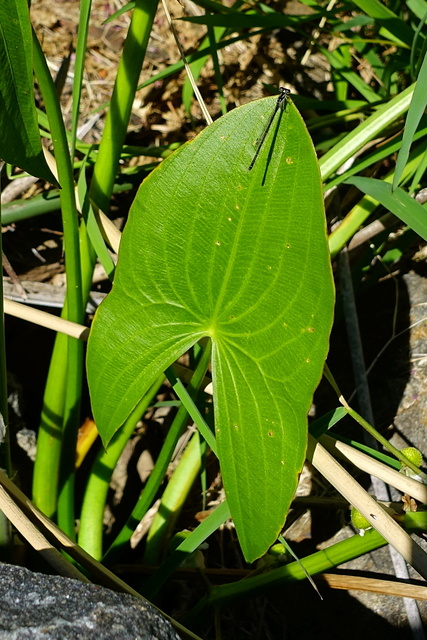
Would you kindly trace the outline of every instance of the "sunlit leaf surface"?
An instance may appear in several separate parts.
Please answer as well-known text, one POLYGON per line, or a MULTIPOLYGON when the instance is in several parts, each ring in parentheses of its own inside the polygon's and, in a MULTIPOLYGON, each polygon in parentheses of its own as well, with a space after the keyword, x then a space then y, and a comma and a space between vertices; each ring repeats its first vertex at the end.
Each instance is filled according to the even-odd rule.
POLYGON ((327 247, 320 179, 314 151, 305 126, 292 102, 276 116, 253 169, 249 170, 256 142, 276 102, 274 97, 236 108, 162 163, 143 183, 134 202, 123 237, 113 291, 99 309, 93 325, 88 352, 88 374, 96 423, 106 444, 159 373, 204 335, 213 340, 212 366, 216 433, 222 473, 230 508, 245 557, 250 561, 261 555, 276 538, 284 522, 305 456, 307 433, 307 413, 326 358, 334 302, 332 278, 327 247))

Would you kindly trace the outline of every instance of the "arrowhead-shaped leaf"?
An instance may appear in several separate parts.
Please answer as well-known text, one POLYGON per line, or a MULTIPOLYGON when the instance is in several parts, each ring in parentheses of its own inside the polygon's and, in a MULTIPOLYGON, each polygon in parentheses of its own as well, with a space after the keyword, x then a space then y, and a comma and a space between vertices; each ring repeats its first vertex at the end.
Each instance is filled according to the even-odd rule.
POLYGON ((249 561, 259 556, 273 543, 282 527, 305 456, 307 433, 307 413, 326 357, 334 303, 333 286, 327 246, 321 184, 314 149, 303 122, 292 103, 277 114, 252 171, 248 170, 255 149, 254 144, 275 105, 273 98, 248 104, 227 114, 161 164, 143 183, 134 202, 123 237, 113 290, 101 306, 94 321, 88 348, 88 374, 95 418, 104 442, 108 442, 159 373, 203 336, 209 336, 213 343, 212 367, 217 444, 226 493, 243 552, 249 561))
POLYGON ((54 184, 57 182, 47 164, 43 154, 37 122, 33 91, 32 46, 32 34, 27 0, 1 0, 0 5, 0 134, 0 158, 23 169, 32 175, 42 178, 54 184))

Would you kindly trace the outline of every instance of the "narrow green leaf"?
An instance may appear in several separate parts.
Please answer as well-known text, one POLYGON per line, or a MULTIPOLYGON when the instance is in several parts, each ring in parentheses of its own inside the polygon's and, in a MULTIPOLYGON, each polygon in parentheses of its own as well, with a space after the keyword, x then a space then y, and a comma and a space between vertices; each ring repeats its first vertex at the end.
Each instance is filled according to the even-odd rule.
POLYGON ((392 185, 377 179, 360 177, 355 176, 346 180, 344 184, 351 184, 355 186, 364 193, 374 198, 411 228, 423 238, 427 241, 427 212, 425 208, 415 200, 406 192, 399 188, 392 190, 392 185))
POLYGON ((343 407, 338 407, 338 408, 327 413, 322 416, 311 424, 309 430, 312 436, 317 439, 324 433, 331 428, 341 420, 348 415, 346 409, 343 407))
POLYGON ((409 156, 410 148, 418 126, 427 106, 427 53, 423 61, 415 87, 413 95, 406 119, 401 148, 398 154, 392 188, 395 190, 400 181, 409 156))
POLYGON ((252 171, 248 169, 255 152, 255 143, 275 104, 275 99, 264 99, 231 111, 163 162, 143 183, 134 202, 122 240, 113 290, 97 312, 88 346, 88 373, 95 420, 105 444, 125 420, 155 377, 204 335, 212 339, 212 366, 217 446, 227 498, 244 554, 249 561, 259 556, 276 540, 291 502, 305 455, 307 436, 307 414, 314 390, 320 378, 327 350, 333 310, 333 287, 327 246, 320 176, 312 143, 297 110, 291 102, 276 116, 252 171))
POLYGON ((183 563, 188 557, 192 553, 212 535, 226 520, 230 518, 230 512, 226 499, 208 515, 209 516, 204 520, 190 534, 167 558, 162 564, 156 573, 148 579, 144 584, 143 590, 146 597, 153 598, 167 579, 179 565, 183 563))
POLYGON ((128 2, 111 15, 105 20, 104 19, 103 25, 104 25, 117 20, 121 15, 134 9, 136 3, 135 0, 130 0, 132 1, 128 2))
MULTIPOLYGON (((194 79, 197 82, 203 68, 211 56, 217 58, 217 42, 220 41, 225 32, 225 28, 218 28, 208 29, 208 36, 203 41, 200 46, 200 50, 208 48, 209 53, 190 64, 191 71, 194 79)), ((187 113, 191 115, 191 104, 194 93, 193 87, 188 76, 187 76, 185 80, 182 92, 182 98, 183 104, 187 113)), ((224 114, 227 110, 225 107, 224 114)))
MULTIPOLYGON (((343 174, 338 175, 332 180, 328 182, 328 189, 329 189, 343 182, 352 175, 358 174, 360 175, 366 168, 371 166, 383 159, 390 156, 400 150, 402 143, 402 135, 400 135, 395 138, 393 138, 386 143, 380 146, 378 149, 374 147, 374 151, 372 153, 368 153, 362 160, 355 162, 351 168, 343 174)), ((413 142, 427 137, 427 117, 421 119, 421 126, 415 134, 414 133, 413 142)))
MULTIPOLYGON (((369 103, 376 103, 378 100, 378 96, 374 90, 368 85, 365 82, 361 77, 349 68, 349 62, 345 60, 342 54, 338 50, 330 51, 327 49, 322 47, 318 47, 319 49, 327 59, 333 68, 365 98, 369 103)), ((339 100, 342 96, 337 96, 339 100)))
POLYGON ((375 19, 381 26, 381 32, 386 36, 398 43, 402 43, 410 47, 412 43, 413 33, 411 27, 386 6, 378 0, 353 0, 354 3, 369 16, 375 19))
POLYGON ((27 0, 1 0, 0 5, 0 109, 0 158, 11 164, 19 167, 32 175, 42 178, 56 185, 57 183, 45 160, 41 145, 33 96, 32 55, 32 37, 27 0))
POLYGON ((79 200, 82 207, 82 214, 86 224, 87 232, 94 250, 108 277, 113 281, 115 266, 107 247, 101 232, 100 227, 96 219, 95 212, 89 198, 86 177, 86 169, 87 155, 83 160, 83 164, 79 173, 77 184, 78 186, 79 200))
POLYGON ((240 12, 233 12, 225 14, 206 14, 202 16, 180 18, 184 21, 212 26, 218 26, 240 30, 248 28, 258 28, 260 27, 274 29, 282 28, 292 26, 296 28, 306 22, 318 22, 322 17, 322 11, 308 16, 294 15, 287 15, 280 13, 274 12, 266 14, 262 14, 251 12, 244 13, 240 12))
POLYGON ((388 127, 391 123, 397 120, 408 110, 415 86, 415 83, 405 89, 402 93, 394 97, 386 104, 381 107, 364 122, 349 134, 322 157, 319 164, 321 169, 322 177, 325 180, 356 152, 360 150, 366 143, 388 127))
MULTIPOLYGON (((362 452, 365 453, 375 459, 380 461, 389 466, 399 471, 401 468, 401 463, 396 459, 366 445, 358 442, 354 440, 341 435, 341 434, 334 433, 330 436, 334 439, 349 445, 362 452)), ((320 439, 321 443, 322 441, 321 437, 320 439)))
POLYGON ((74 154, 77 140, 77 136, 78 122, 80 110, 81 96, 83 81, 85 59, 87 47, 87 40, 89 28, 90 13, 92 4, 92 0, 81 0, 80 5, 80 11, 78 32, 74 64, 72 97, 72 116, 70 138, 71 138, 70 153, 71 158, 74 158, 74 154))
POLYGON ((349 20, 344 22, 340 22, 332 28, 334 32, 344 32, 353 30, 356 27, 364 26, 373 24, 374 22, 373 18, 363 15, 359 15, 349 20))
POLYGON ((424 12, 414 33, 410 55, 410 72, 412 80, 415 81, 421 62, 424 57, 426 49, 426 44, 424 36, 422 34, 427 18, 427 4, 424 11, 424 12))
MULTIPOLYGON (((159 81, 160 80, 170 76, 184 68, 184 64, 182 60, 178 62, 170 65, 166 68, 156 74, 151 75, 149 79, 137 86, 138 90, 151 85, 159 81)), ((235 43, 269 32, 272 28, 268 28, 264 29, 260 29, 249 33, 240 34, 217 43, 217 49, 220 50, 235 43)), ((207 46, 187 56, 187 62, 191 63, 210 52, 210 47, 207 46)), ((103 109, 110 103, 105 103, 97 108, 99 110, 103 109)))
POLYGON ((406 4, 407 6, 414 14, 420 20, 422 19, 427 10, 427 2, 424 1, 426 0, 407 0, 406 4))
POLYGON ((197 0, 196 4, 205 9, 206 11, 214 13, 237 13, 234 7, 229 7, 225 5, 220 2, 216 2, 215 0, 197 0))

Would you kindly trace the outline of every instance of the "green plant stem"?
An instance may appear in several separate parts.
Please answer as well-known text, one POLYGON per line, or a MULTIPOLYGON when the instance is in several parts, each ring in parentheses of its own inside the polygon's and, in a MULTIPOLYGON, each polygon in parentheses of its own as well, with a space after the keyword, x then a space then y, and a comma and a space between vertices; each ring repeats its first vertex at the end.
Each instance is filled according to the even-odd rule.
POLYGON ((107 495, 112 474, 120 456, 127 442, 134 431, 136 425, 163 383, 164 375, 162 374, 153 385, 134 410, 121 428, 116 432, 108 446, 108 450, 101 449, 92 467, 86 487, 80 518, 80 525, 78 539, 78 544, 94 558, 98 560, 102 559, 103 517, 107 495))
POLYGON ((184 407, 197 426, 202 436, 215 455, 217 455, 216 443, 214 434, 205 421, 198 408, 194 403, 191 395, 184 386, 180 379, 175 374, 173 367, 169 367, 165 373, 173 389, 180 399, 184 407))
MULTIPOLYGON (((38 451, 36 459, 33 480, 33 497, 36 504, 48 517, 53 518, 57 510, 60 459, 62 446, 62 430, 65 390, 67 378, 67 337, 59 332, 56 337, 46 384, 38 436, 38 451)), ((86 232, 85 224, 82 219, 79 230, 81 255, 83 300, 87 299, 91 287, 93 266, 93 256, 86 232)), ((65 304, 61 317, 67 317, 67 305, 65 304)))
MULTIPOLYGON (((182 92, 182 102, 190 118, 191 118, 191 106, 193 94, 194 93, 188 75, 185 80, 182 92)), ((201 72, 206 63, 211 56, 208 54, 189 63, 194 80, 197 82, 201 72)), ((218 47, 216 42, 221 39, 226 30, 224 27, 215 27, 214 31, 216 39, 215 45, 217 54, 218 47)), ((212 45, 211 44, 210 37, 206 36, 200 45, 199 50, 203 50, 210 49, 212 45)), ((194 57, 190 55, 189 58, 194 57)), ((209 27, 208 32, 209 34, 209 27)))
MULTIPOLYGON (((61 204, 66 262, 67 292, 64 313, 69 320, 81 324, 84 312, 83 308, 80 259, 78 219, 74 193, 73 171, 68 148, 67 138, 59 104, 58 96, 37 37, 33 33, 34 68, 44 99, 54 147, 59 181, 61 185, 61 204)), ((66 337, 66 343, 61 340, 61 352, 65 354, 65 343, 67 350, 66 361, 67 365, 66 382, 60 393, 65 392, 63 404, 62 425, 60 417, 56 420, 55 428, 62 428, 62 444, 66 447, 61 466, 61 501, 60 518, 62 529, 74 536, 74 455, 80 416, 80 407, 83 361, 83 344, 78 340, 66 337)), ((43 468, 47 452, 41 445, 40 459, 37 466, 38 483, 41 473, 47 473, 43 468)), ((53 415, 58 406, 45 406, 45 410, 53 415)), ((61 444, 58 445, 55 466, 58 462, 61 444)), ((43 434, 39 443, 43 446, 43 434)), ((63 403, 61 398, 58 405, 63 403)))
MULTIPOLYGON (((56 337, 50 363, 45 389, 37 440, 37 454, 34 467, 32 492, 35 505, 49 518, 54 519, 57 511, 58 488, 59 482, 59 471, 62 437, 62 431, 67 365, 67 336, 59 332, 56 337)), ((65 307, 61 316, 66 316, 65 307)))
POLYGON ((58 499, 58 523, 61 529, 74 540, 76 536, 75 529, 75 455, 77 444, 78 431, 80 424, 80 407, 84 360, 83 343, 76 339, 68 338, 68 362, 66 394, 64 408, 64 423, 60 463, 60 481, 58 499), (72 340, 79 347, 70 344, 72 340))
POLYGON ((391 452, 402 464, 410 469, 425 480, 427 480, 427 475, 423 472, 410 460, 395 447, 361 416, 356 411, 349 407, 346 407, 347 413, 387 450, 391 452))
MULTIPOLYGON (((64 370, 67 360, 67 338, 59 334, 56 339, 46 386, 38 438, 38 454, 36 459, 33 482, 33 494, 35 503, 48 517, 53 517, 57 509, 59 474, 65 390, 67 383, 67 377, 64 370)), ((122 113, 116 108, 114 112, 107 115, 108 126, 107 131, 114 131, 116 147, 124 141, 128 122, 123 116, 130 113, 134 97, 136 85, 145 50, 140 53, 134 51, 135 38, 130 33, 125 45, 125 49, 129 48, 128 39, 132 42, 131 51, 127 53, 127 60, 132 70, 133 87, 127 80, 128 71, 123 63, 119 66, 117 84, 120 88, 120 104, 125 106, 122 113)), ((109 185, 113 185, 117 162, 111 158, 111 141, 101 144, 94 170, 94 180, 91 186, 90 195, 95 204, 108 210, 108 204, 111 193, 109 185)), ((94 261, 93 253, 85 261, 86 267, 83 275, 82 300, 86 300, 89 293, 94 261)), ((63 179, 59 175, 62 188, 61 197, 66 202, 63 179)), ((150 26, 147 22, 146 26, 148 31, 143 37, 145 44, 149 36, 150 26)), ((141 20, 137 26, 133 26, 134 31, 141 28, 141 20)), ((70 451, 69 464, 74 456, 70 451)), ((44 68, 42 59, 40 64, 42 73, 44 68)), ((142 37, 143 32, 139 31, 137 36, 142 37)), ((135 16, 135 11, 131 25, 131 31, 135 16)), ((55 136, 53 127, 51 137, 55 136)), ((64 186, 70 185, 68 179, 64 186)), ((67 315, 65 306, 63 316, 67 315)), ((67 516, 70 525, 72 519, 67 516)), ((74 203, 74 192, 71 197, 74 203)), ((67 500, 64 493, 62 499, 67 500)), ((141 12, 136 12, 137 18, 141 12)))
POLYGON ((109 208, 109 202, 114 183, 116 168, 118 164, 123 144, 140 73, 158 4, 157 0, 136 0, 131 22, 119 64, 116 81, 110 105, 110 109, 107 115, 97 161, 95 167, 90 192, 91 199, 102 211, 107 212, 109 208))
MULTIPOLYGON (((226 606, 238 599, 254 597, 260 595, 266 591, 293 582, 302 580, 306 578, 305 572, 312 575, 329 570, 341 564, 385 545, 386 542, 379 533, 372 529, 365 532, 364 536, 356 535, 306 557, 300 562, 293 562, 282 567, 246 579, 233 584, 228 584, 213 588, 210 594, 204 598, 186 618, 185 623, 193 626, 205 616, 207 607, 221 607, 226 606)), ((418 530, 424 531, 427 525, 427 512, 407 513, 403 518, 403 525, 410 531, 418 530)))
MULTIPOLYGON (((188 413, 185 406, 181 405, 170 427, 159 456, 143 490, 129 518, 105 555, 104 562, 110 563, 115 561, 123 548, 128 542, 134 530, 151 505, 158 491, 180 436, 188 420, 188 413)), ((210 361, 211 349, 211 341, 206 341, 193 375, 188 385, 188 393, 191 398, 195 399, 205 376, 210 361)))
POLYGON ((348 404, 344 398, 328 366, 325 363, 324 370, 324 375, 334 390, 339 400, 348 414, 359 424, 376 440, 386 449, 392 453, 402 464, 408 467, 418 475, 426 479, 427 477, 420 469, 385 438, 371 425, 353 409, 348 404))
POLYGON ((79 111, 82 86, 87 42, 87 38, 89 27, 89 22, 92 0, 81 0, 80 5, 80 10, 76 49, 73 80, 72 103, 71 143, 70 148, 70 155, 73 160, 76 142, 79 111))
POLYGON ((210 48, 210 52, 212 60, 216 82, 218 89, 219 97, 221 108, 221 112, 223 115, 227 113, 227 105, 223 91, 223 78, 218 57, 218 51, 217 42, 222 36, 224 32, 224 29, 220 27, 215 27, 208 25, 207 30, 210 48))
POLYGON ((201 469, 200 437, 198 431, 195 431, 184 453, 171 477, 162 497, 158 511, 149 530, 144 556, 144 563, 151 565, 158 564, 166 549, 167 543, 175 523, 192 486, 201 469))
POLYGON ((68 143, 57 93, 48 68, 39 41, 33 32, 34 69, 44 98, 52 136, 59 179, 61 186, 60 196, 63 220, 64 244, 66 259, 68 314, 68 320, 75 322, 80 322, 82 317, 81 282, 78 219, 74 191, 73 169, 68 149, 68 143))
POLYGON ((157 571, 144 582, 141 592, 153 599, 157 593, 176 568, 180 566, 183 562, 223 524, 230 518, 230 512, 226 499, 215 508, 208 515, 170 555, 166 558, 157 571))
MULTIPOLYGON (((6 225, 54 211, 60 211, 61 205, 59 191, 55 189, 49 191, 35 196, 29 200, 15 200, 11 203, 4 206, 4 211, 3 224, 6 225)), ((131 190, 136 184, 132 181, 128 181, 123 183, 114 185, 113 193, 119 193, 131 190)))

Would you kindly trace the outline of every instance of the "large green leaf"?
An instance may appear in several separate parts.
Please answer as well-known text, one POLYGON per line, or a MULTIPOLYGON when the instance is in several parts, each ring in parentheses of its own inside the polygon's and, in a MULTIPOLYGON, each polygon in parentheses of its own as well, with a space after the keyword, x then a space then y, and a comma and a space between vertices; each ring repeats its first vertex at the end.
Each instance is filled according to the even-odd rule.
POLYGON ((32 35, 27 0, 1 0, 0 7, 0 158, 11 164, 16 165, 33 175, 44 179, 54 184, 57 183, 44 158, 40 140, 33 94, 32 57, 32 35))
POLYGON ((255 149, 254 144, 275 105, 274 99, 264 99, 231 111, 163 162, 142 184, 132 207, 122 241, 113 289, 96 314, 88 347, 88 376, 95 418, 104 443, 109 441, 159 373, 204 335, 213 339, 212 366, 217 447, 228 501, 245 557, 250 561, 262 554, 275 540, 283 524, 305 456, 307 433, 307 413, 326 357, 333 310, 333 286, 327 246, 320 176, 313 146, 299 113, 291 102, 277 114, 252 171, 248 170, 255 149))

